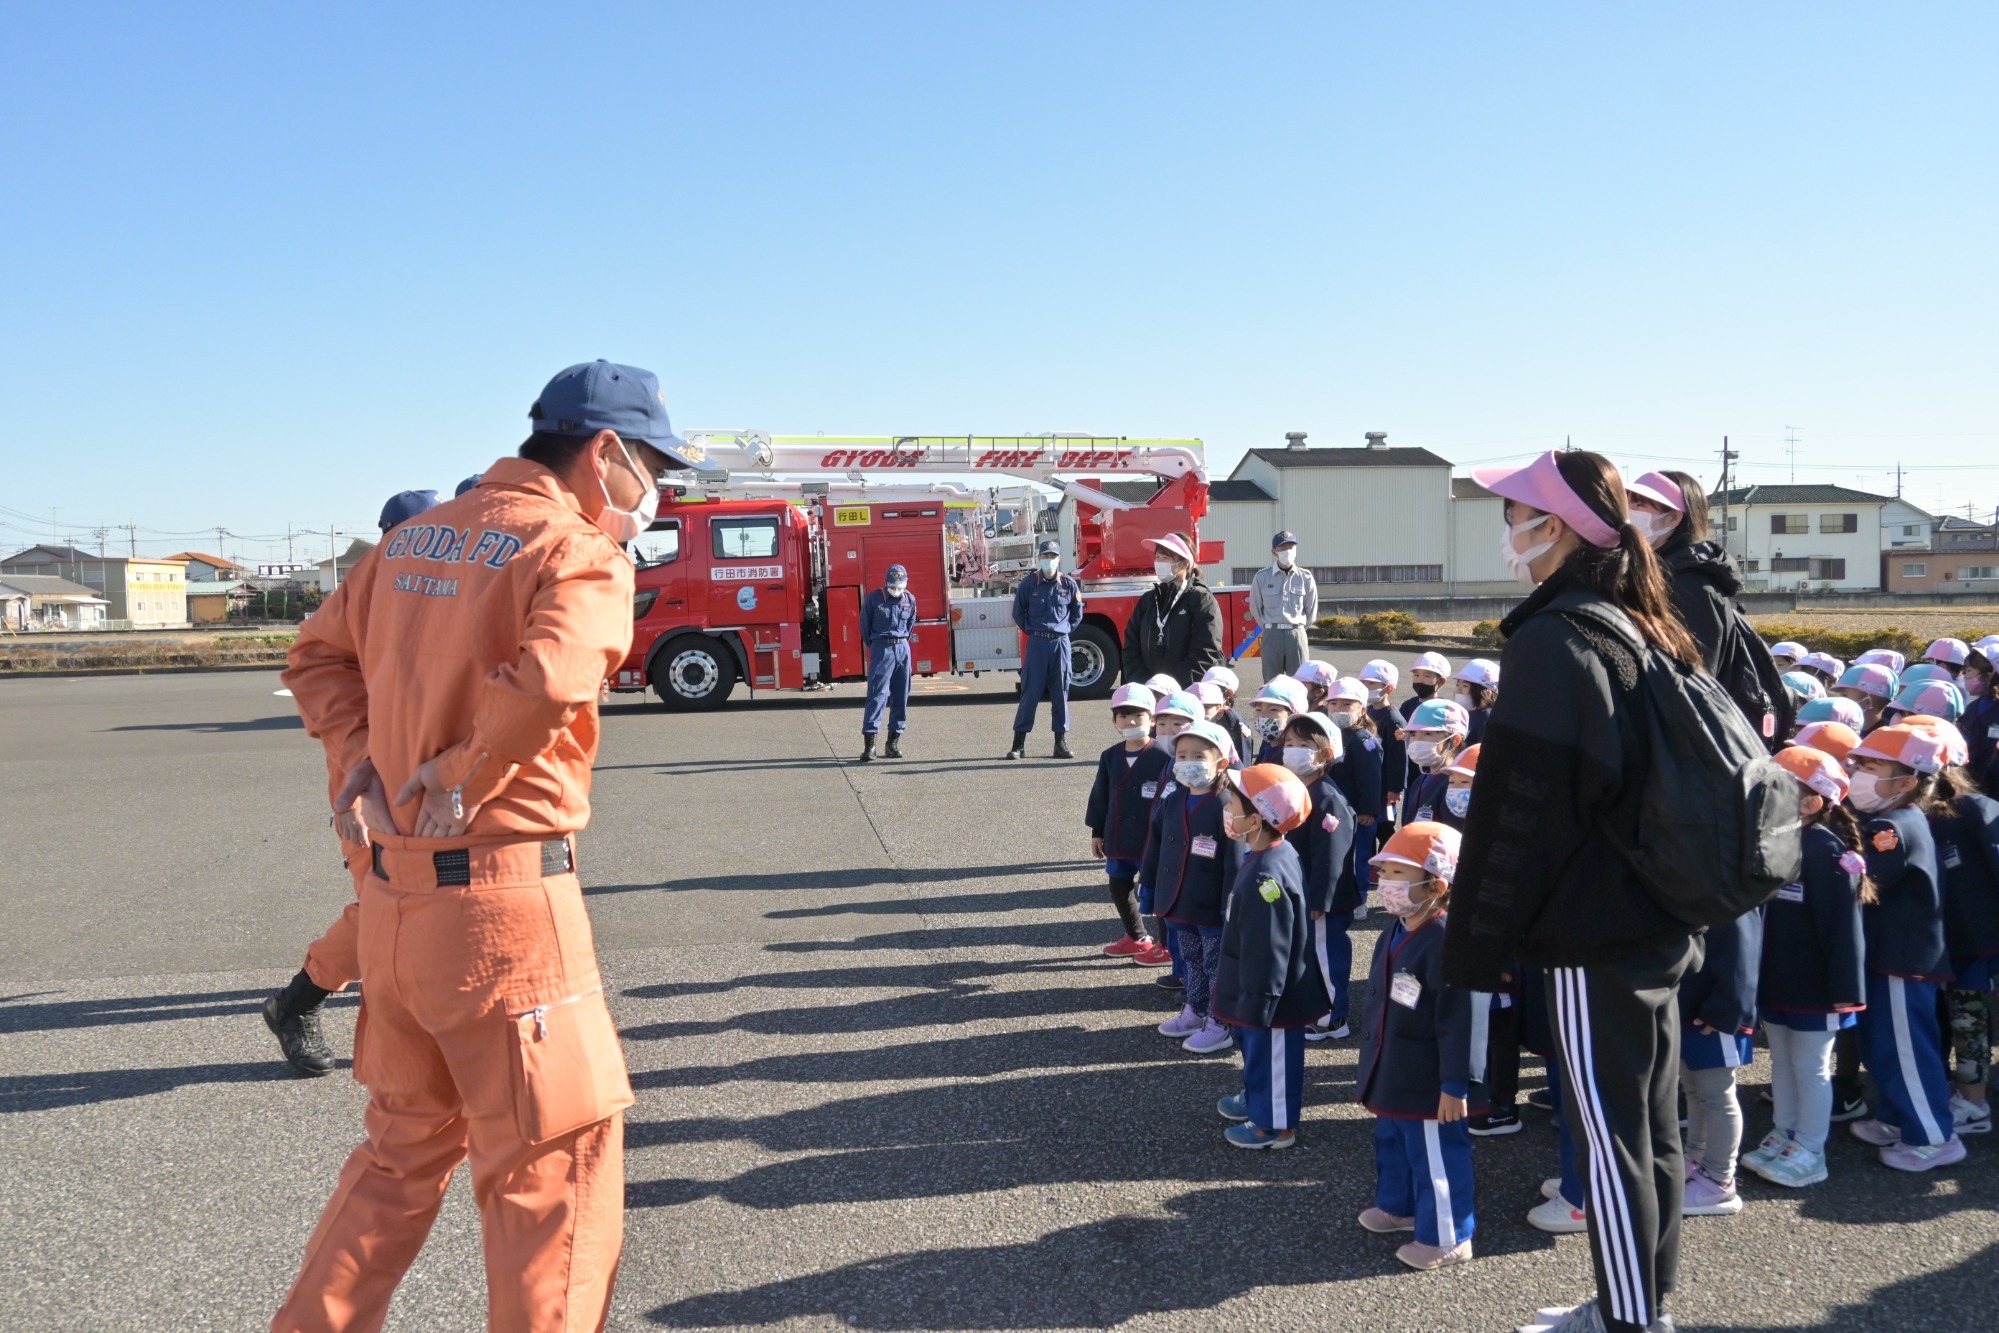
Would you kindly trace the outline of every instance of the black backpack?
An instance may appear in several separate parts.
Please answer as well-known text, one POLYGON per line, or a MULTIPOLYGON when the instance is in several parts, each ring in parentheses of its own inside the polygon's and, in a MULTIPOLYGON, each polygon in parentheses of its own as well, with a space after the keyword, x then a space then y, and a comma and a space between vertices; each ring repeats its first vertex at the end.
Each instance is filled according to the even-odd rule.
POLYGON ((1648 644, 1622 610, 1598 598, 1559 599, 1551 608, 1591 622, 1626 646, 1637 660, 1652 762, 1640 797, 1637 846, 1626 846, 1614 834, 1610 837, 1659 906, 1692 929, 1720 926, 1769 901, 1781 887, 1798 879, 1802 863, 1802 826, 1796 780, 1772 760, 1763 740, 1715 677, 1689 667, 1648 644))
POLYGON ((1788 739, 1796 710, 1766 645, 1737 606, 1729 600, 1723 639, 1718 648, 1714 676, 1726 694, 1733 700, 1759 738, 1765 751, 1773 753, 1788 739), (1770 730, 1769 736, 1759 735, 1766 724, 1770 730))

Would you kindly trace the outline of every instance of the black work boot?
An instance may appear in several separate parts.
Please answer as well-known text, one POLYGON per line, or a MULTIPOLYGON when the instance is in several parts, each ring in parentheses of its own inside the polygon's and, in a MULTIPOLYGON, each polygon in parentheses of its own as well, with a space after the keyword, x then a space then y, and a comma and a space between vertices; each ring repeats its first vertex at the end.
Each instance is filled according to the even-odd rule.
POLYGON ((864 733, 864 748, 858 759, 862 762, 871 762, 875 759, 877 738, 875 733, 864 733))
POLYGON ((336 1063, 334 1054, 325 1041, 320 1024, 321 1008, 329 992, 318 987, 302 969, 287 986, 268 999, 263 1006, 263 1020, 278 1039, 286 1061, 303 1074, 316 1077, 333 1072, 336 1063))
POLYGON ((1057 731, 1054 737, 1054 746, 1051 757, 1058 759, 1073 759, 1074 755, 1066 739, 1066 732, 1057 731))
POLYGON ((904 757, 901 748, 902 732, 891 733, 884 751, 884 757, 891 759, 899 759, 904 757))
POLYGON ((1020 760, 1025 758, 1025 752, 1027 737, 1027 732, 1015 731, 1013 735, 1013 746, 1004 757, 1010 760, 1020 760))

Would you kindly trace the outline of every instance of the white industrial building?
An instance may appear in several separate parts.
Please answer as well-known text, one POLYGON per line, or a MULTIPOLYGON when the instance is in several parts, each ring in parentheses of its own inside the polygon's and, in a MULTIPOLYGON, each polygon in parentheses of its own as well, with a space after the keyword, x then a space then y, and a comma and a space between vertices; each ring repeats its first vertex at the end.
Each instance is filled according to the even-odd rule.
POLYGON ((1746 584, 1752 590, 1880 590, 1882 550, 1892 548, 1892 541, 1883 534, 1883 511, 1894 499, 1839 486, 1802 484, 1738 487, 1709 496, 1711 521, 1718 537, 1742 565, 1746 584))

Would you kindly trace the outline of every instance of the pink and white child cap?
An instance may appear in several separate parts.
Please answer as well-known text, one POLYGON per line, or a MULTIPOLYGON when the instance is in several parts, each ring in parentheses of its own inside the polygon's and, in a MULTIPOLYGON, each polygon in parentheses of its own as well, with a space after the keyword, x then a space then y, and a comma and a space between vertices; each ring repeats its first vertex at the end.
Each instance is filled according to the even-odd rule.
POLYGON ((1801 644, 1791 641, 1783 641, 1771 646, 1769 651, 1773 657, 1785 657, 1796 663, 1809 654, 1808 650, 1801 644))
POLYGON ((1144 682, 1146 688, 1156 695, 1163 696, 1177 691, 1181 688, 1179 682, 1171 676, 1164 673, 1157 673, 1144 682))
POLYGON ((1412 671, 1418 670, 1431 672, 1439 676, 1448 678, 1452 672, 1452 666, 1449 659, 1438 653, 1431 651, 1427 651, 1418 655, 1412 665, 1412 671))
POLYGON ((1211 681, 1203 680, 1191 686, 1188 692, 1205 707, 1217 707, 1225 705, 1227 701, 1226 696, 1221 686, 1211 681))
POLYGON ((1303 713, 1309 710, 1310 705, 1303 686, 1292 677, 1280 674, 1265 683, 1255 696, 1254 702, 1271 702, 1285 707, 1294 713, 1303 713))
POLYGON ((1797 660, 1797 666, 1819 670, 1837 679, 1845 670, 1846 664, 1839 659, 1823 652, 1812 652, 1797 660))
POLYGON ((1454 880, 1461 848, 1461 834, 1454 827, 1431 821, 1416 821, 1404 826, 1393 835, 1380 853, 1371 858, 1369 863, 1375 865, 1388 863, 1410 865, 1448 884, 1454 880))
POLYGON ((1393 664, 1381 659, 1373 659, 1364 664, 1358 676, 1363 681, 1382 685, 1391 690, 1399 685, 1399 672, 1393 664))
POLYGON ((1499 664, 1488 659, 1472 659, 1452 678, 1469 684, 1489 688, 1497 688, 1499 684, 1500 672, 1499 664))
POLYGON ((1337 669, 1333 664, 1316 660, 1308 660, 1300 665, 1292 677, 1302 684, 1309 685, 1330 686, 1338 677, 1337 669))
POLYGON ((1151 714, 1158 704, 1154 693, 1142 684, 1125 684, 1120 686, 1113 692, 1110 702, 1113 711, 1120 709, 1141 709, 1151 714))
POLYGON ((1925 651, 1924 660, 1962 667, 1970 653, 1970 649, 1963 640, 1954 638, 1941 638, 1932 643, 1925 651))
POLYGON ((1367 701, 1368 693, 1366 682, 1355 677, 1341 677, 1330 686, 1326 701, 1329 704, 1336 701, 1354 701, 1364 705, 1367 701))
POLYGON ((1201 678, 1202 682, 1216 684, 1232 694, 1240 690, 1240 679, 1236 672, 1225 666, 1218 665, 1208 669, 1201 678))
POLYGON ((1585 541, 1596 547, 1607 549, 1618 545, 1619 533, 1610 523, 1590 509, 1561 476, 1557 463, 1557 451, 1548 451, 1524 467, 1477 468, 1472 475, 1479 485, 1502 497, 1559 517, 1585 541))
POLYGON ((1906 668, 1906 660, 1903 654, 1891 649, 1875 648, 1861 653, 1853 660, 1852 665, 1877 665, 1885 667, 1898 675, 1906 668))
POLYGON ((1684 513, 1686 509, 1684 493, 1679 484, 1656 470, 1642 475, 1634 481, 1626 481, 1625 486, 1628 493, 1639 495, 1679 513, 1684 513))

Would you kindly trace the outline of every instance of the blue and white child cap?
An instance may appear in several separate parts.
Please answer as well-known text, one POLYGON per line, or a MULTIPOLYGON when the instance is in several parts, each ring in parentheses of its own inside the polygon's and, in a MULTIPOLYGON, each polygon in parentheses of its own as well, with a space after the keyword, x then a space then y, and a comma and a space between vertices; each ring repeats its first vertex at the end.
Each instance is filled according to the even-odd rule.
POLYGON ((1904 687, 1895 697, 1890 706, 1904 713, 1926 715, 1954 724, 1958 721, 1965 708, 1965 697, 1955 684, 1947 681, 1931 680, 1904 687))
POLYGON ((1846 665, 1842 660, 1822 652, 1812 652, 1797 660, 1797 666, 1821 671, 1836 679, 1845 671, 1846 665))
POLYGON ((1453 700, 1432 699, 1424 702, 1413 712, 1402 731, 1406 733, 1418 731, 1444 731, 1460 737, 1467 736, 1469 729, 1469 712, 1453 700))
POLYGON ((1853 689, 1875 698, 1886 700, 1894 698, 1899 685, 1896 673, 1887 667, 1879 664, 1857 664, 1849 667, 1838 677, 1837 684, 1839 688, 1853 689))
POLYGON ((1839 722, 1858 732, 1865 724, 1864 714, 1858 703, 1843 697, 1836 698, 1822 696, 1805 701, 1797 710, 1796 719, 1800 725, 1825 722, 1839 722))
POLYGON ((1308 660, 1300 666, 1293 676, 1300 684, 1309 685, 1330 686, 1338 677, 1337 669, 1333 664, 1316 660, 1308 660))
POLYGON ((1786 689, 1796 700, 1809 702, 1822 699, 1826 697, 1824 684, 1816 677, 1802 670, 1793 670, 1782 675, 1781 679, 1786 689))
POLYGON ((1164 673, 1157 673, 1145 682, 1145 686, 1155 694, 1162 696, 1178 692, 1181 688, 1179 682, 1174 678, 1164 673))
POLYGON ((1925 651, 1923 655, 1925 660, 1953 666, 1962 666, 1970 654, 1970 647, 1961 639, 1946 637, 1934 641, 1925 651))
POLYGON ((1785 657, 1795 663, 1807 656, 1809 650, 1803 645, 1794 641, 1781 641, 1771 646, 1769 652, 1774 657, 1785 657))
POLYGON ((1427 671, 1448 679, 1452 673, 1452 666, 1449 659, 1438 653, 1431 651, 1427 651, 1418 655, 1412 665, 1412 670, 1427 671))
POLYGON ((1201 678, 1203 682, 1215 684, 1226 690, 1232 695, 1240 690, 1240 680, 1238 674, 1229 667, 1218 665, 1208 669, 1201 678))
POLYGON ((1295 728, 1303 724, 1311 727, 1325 737, 1334 755, 1333 763, 1340 762, 1344 756, 1343 730, 1323 712, 1307 712, 1292 718, 1289 727, 1295 728))
POLYGON ((1309 710, 1310 704, 1304 688, 1297 680, 1289 676, 1280 674, 1267 681, 1254 697, 1254 702, 1268 702, 1284 706, 1293 713, 1303 713, 1309 710))
POLYGON ((1232 765, 1238 760, 1232 739, 1224 729, 1210 721, 1201 720, 1193 723, 1181 731, 1174 739, 1176 748, 1181 739, 1192 737, 1202 741, 1215 748, 1222 758, 1225 764, 1232 765))
POLYGON ((1169 717, 1180 717, 1190 721, 1205 720, 1205 709, 1194 695, 1186 691, 1176 690, 1160 700, 1153 711, 1156 718, 1169 717))
POLYGON ((1331 684, 1326 700, 1328 704, 1338 701, 1354 701, 1364 705, 1368 698, 1368 688, 1364 681, 1356 677, 1341 677, 1331 684))
POLYGON ((1472 659, 1452 678, 1471 685, 1495 689, 1499 687, 1500 669, 1499 664, 1488 659, 1472 659))
POLYGON ((1933 680, 1953 681, 1957 679, 1943 666, 1933 662, 1919 662, 1909 667, 1900 675, 1899 684, 1903 688, 1933 680))
POLYGON ((1143 685, 1127 683, 1118 687, 1111 696, 1110 704, 1113 711, 1120 709, 1140 709, 1148 713, 1154 713, 1157 706, 1157 701, 1152 691, 1143 685))
POLYGON ((1392 663, 1381 659, 1373 659, 1364 664, 1358 676, 1362 681, 1381 685, 1392 691, 1399 683, 1399 671, 1392 663))
POLYGON ((1898 674, 1904 670, 1906 663, 1904 655, 1895 650, 1883 648, 1873 648, 1862 653, 1853 660, 1854 664, 1865 665, 1881 665, 1898 674))

